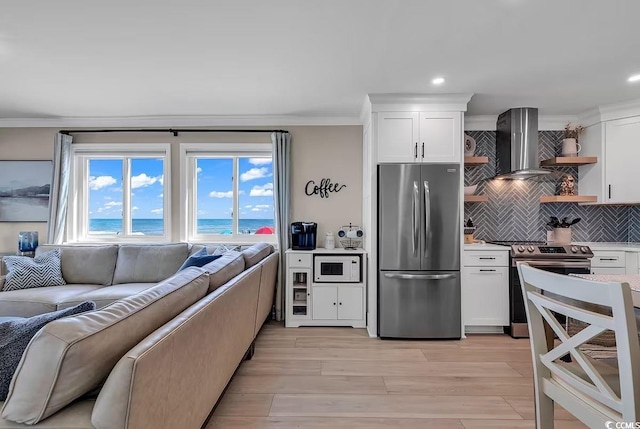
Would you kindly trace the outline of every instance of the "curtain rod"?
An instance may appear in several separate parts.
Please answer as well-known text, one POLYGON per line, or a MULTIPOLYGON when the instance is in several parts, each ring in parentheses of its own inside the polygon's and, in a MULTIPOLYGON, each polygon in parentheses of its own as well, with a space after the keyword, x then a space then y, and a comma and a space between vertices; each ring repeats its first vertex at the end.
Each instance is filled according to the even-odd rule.
POLYGON ((275 132, 288 133, 288 130, 269 130, 247 129, 174 129, 170 128, 166 129, 114 129, 92 130, 60 130, 59 133, 68 135, 82 133, 124 133, 133 132, 135 133, 140 132, 144 133, 148 132, 163 133, 171 133, 175 137, 177 137, 179 133, 271 133, 275 132))

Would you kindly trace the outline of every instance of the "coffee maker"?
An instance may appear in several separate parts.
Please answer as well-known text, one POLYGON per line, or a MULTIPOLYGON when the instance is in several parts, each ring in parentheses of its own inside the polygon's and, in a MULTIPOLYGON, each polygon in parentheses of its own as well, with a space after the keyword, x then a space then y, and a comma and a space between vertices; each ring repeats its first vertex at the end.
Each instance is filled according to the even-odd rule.
POLYGON ((291 225, 291 244, 293 250, 314 250, 316 247, 317 223, 313 222, 293 222, 291 225))

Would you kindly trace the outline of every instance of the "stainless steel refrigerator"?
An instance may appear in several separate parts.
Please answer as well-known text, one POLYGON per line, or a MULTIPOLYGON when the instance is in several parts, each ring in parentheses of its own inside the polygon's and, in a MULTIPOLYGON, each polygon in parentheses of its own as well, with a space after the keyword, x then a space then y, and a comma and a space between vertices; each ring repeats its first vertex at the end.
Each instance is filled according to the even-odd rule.
POLYGON ((378 275, 379 335, 383 338, 461 338, 460 229, 460 164, 379 164, 378 169, 378 275))

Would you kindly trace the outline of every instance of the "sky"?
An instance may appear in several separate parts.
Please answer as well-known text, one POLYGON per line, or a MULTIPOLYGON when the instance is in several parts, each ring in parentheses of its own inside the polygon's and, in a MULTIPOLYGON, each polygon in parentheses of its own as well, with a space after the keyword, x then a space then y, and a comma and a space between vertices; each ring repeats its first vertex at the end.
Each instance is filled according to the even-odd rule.
MULTIPOLYGON (((197 163, 197 219, 231 219, 233 204, 233 184, 232 180, 233 158, 198 158, 197 163)), ((272 163, 270 158, 239 158, 239 197, 240 219, 273 219, 273 184, 272 163)), ((89 163, 89 218, 94 219, 118 219, 122 217, 122 160, 110 159, 91 159, 89 163)), ((140 158, 131 160, 132 214, 133 219, 161 219, 163 215, 163 159, 140 158)))

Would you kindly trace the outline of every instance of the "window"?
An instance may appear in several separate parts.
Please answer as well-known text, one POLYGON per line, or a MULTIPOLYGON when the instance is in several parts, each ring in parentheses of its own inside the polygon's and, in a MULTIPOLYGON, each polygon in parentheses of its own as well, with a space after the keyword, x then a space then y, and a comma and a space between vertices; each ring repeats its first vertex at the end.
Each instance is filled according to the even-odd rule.
POLYGON ((270 144, 209 144, 207 145, 182 145, 182 161, 185 179, 183 185, 183 199, 184 239, 190 241, 247 243, 261 241, 275 241, 272 156, 270 144))
POLYGON ((68 241, 167 241, 171 240, 170 227, 169 169, 170 150, 168 145, 141 144, 134 147, 130 145, 111 144, 107 145, 78 144, 73 147, 73 167, 69 216, 68 241))

